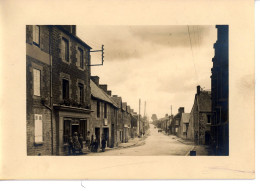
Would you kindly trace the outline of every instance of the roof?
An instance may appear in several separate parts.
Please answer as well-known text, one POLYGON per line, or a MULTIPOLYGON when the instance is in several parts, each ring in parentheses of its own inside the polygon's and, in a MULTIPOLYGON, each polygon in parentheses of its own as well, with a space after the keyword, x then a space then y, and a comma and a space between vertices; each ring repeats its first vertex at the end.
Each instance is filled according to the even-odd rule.
POLYGON ((66 30, 61 26, 59 25, 55 25, 55 26, 65 33, 73 38, 84 46, 88 48, 89 49, 93 49, 91 47, 78 37, 79 36, 74 35, 66 30))
POLYGON ((122 104, 122 108, 125 112, 127 108, 127 103, 125 102, 123 102, 122 104))
POLYGON ((189 123, 190 115, 190 113, 182 113, 182 119, 183 123, 189 123))
POLYGON ((115 96, 111 97, 111 98, 117 106, 117 108, 121 108, 121 106, 122 98, 120 97, 113 97, 115 96))
POLYGON ((111 104, 115 106, 116 108, 117 106, 117 105, 113 99, 100 88, 91 80, 90 79, 91 95, 94 97, 98 99, 102 100, 111 104))
POLYGON ((196 94, 198 101, 199 110, 201 111, 208 112, 206 111, 211 112, 211 92, 209 91, 201 91, 199 95, 196 94))

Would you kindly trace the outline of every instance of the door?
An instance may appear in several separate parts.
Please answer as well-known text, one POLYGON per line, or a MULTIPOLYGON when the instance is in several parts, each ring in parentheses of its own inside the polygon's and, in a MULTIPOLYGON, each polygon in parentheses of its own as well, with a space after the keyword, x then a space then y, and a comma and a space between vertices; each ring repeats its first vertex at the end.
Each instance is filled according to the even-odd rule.
POLYGON ((104 130, 104 136, 108 146, 109 144, 109 129, 107 128, 102 129, 104 130))
POLYGON ((209 132, 205 132, 205 144, 208 145, 210 144, 210 133, 209 132))
POLYGON ((95 135, 99 145, 100 145, 100 128, 96 127, 95 130, 95 135))

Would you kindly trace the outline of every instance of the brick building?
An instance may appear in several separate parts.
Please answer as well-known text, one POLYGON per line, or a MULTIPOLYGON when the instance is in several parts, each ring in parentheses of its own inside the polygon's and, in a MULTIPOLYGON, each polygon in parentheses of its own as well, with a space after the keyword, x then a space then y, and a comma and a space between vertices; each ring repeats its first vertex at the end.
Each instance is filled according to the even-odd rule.
POLYGON ((211 93, 212 92, 208 91, 201 90, 200 86, 197 86, 197 92, 195 95, 194 102, 190 115, 190 119, 189 126, 187 132, 187 139, 189 139, 193 141, 197 144, 206 144, 206 145, 210 144, 210 136, 211 116, 211 93))
POLYGON ((213 150, 214 150, 216 155, 223 155, 228 156, 229 154, 229 105, 229 50, 228 52, 229 44, 229 25, 217 25, 217 41, 214 45, 215 51, 215 55, 213 59, 213 66, 211 70, 212 73, 211 78, 212 104, 212 118, 211 135, 213 140, 212 143, 213 150))
POLYGON ((68 141, 70 136, 77 132, 83 136, 85 142, 89 130, 90 114, 91 113, 90 106, 90 51, 91 47, 89 46, 76 36, 76 26, 72 25, 50 26, 26 26, 26 39, 27 95, 27 155, 63 155, 67 153, 68 149, 68 141))

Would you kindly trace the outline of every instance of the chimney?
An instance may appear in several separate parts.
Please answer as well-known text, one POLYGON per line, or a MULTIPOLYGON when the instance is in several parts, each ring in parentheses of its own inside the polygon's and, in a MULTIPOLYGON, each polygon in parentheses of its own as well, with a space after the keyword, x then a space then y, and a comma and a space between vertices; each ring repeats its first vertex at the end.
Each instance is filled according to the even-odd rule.
POLYGON ((100 84, 99 87, 105 92, 107 92, 107 85, 105 84, 100 84))
POLYGON ((99 76, 91 76, 91 80, 97 85, 99 86, 99 76))
POLYGON ((168 114, 165 114, 165 117, 168 117, 168 114))
POLYGON ((117 98, 119 96, 116 95, 111 96, 117 98))
POLYGON ((107 93, 110 97, 112 95, 112 91, 108 90, 107 93))
POLYGON ((178 113, 184 113, 184 107, 180 107, 178 110, 178 113))
POLYGON ((200 89, 201 89, 199 85, 197 87, 197 95, 200 95, 200 89))

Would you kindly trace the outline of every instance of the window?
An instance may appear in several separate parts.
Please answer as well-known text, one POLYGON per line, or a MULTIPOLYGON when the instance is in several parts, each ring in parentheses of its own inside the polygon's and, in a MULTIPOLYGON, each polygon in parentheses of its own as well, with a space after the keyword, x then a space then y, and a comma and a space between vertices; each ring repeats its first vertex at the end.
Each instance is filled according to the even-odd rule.
POLYGON ((101 102, 97 101, 97 117, 100 117, 100 103, 101 102))
POLYGON ((211 123, 211 115, 207 115, 207 123, 211 123))
POLYGON ((38 25, 34 25, 33 28, 33 43, 37 45, 41 44, 40 43, 40 27, 38 25))
POLYGON ((71 121, 69 120, 64 120, 64 125, 63 138, 63 142, 64 144, 69 143, 69 139, 71 135, 71 121))
POLYGON ((63 99, 69 99, 69 81, 65 79, 63 79, 63 80, 62 83, 63 81, 62 87, 63 85, 63 99))
POLYGON ((79 56, 79 60, 80 68, 84 69, 84 65, 83 56, 83 50, 80 48, 78 48, 79 56))
POLYGON ((84 85, 80 83, 78 84, 79 90, 79 99, 80 103, 84 103, 84 85))
POLYGON ((33 87, 34 95, 36 96, 40 96, 40 84, 41 84, 40 82, 41 74, 40 70, 36 69, 33 69, 33 87))
POLYGON ((68 62, 69 62, 69 43, 67 39, 63 38, 62 39, 61 47, 62 45, 61 49, 62 53, 62 59, 68 62))
POLYGON ((34 132, 35 138, 35 143, 42 143, 43 141, 42 125, 42 115, 35 114, 34 116, 35 122, 35 134, 34 132))
POLYGON ((175 125, 179 125, 179 120, 176 120, 175 125))
POLYGON ((104 118, 107 118, 107 104, 105 102, 104 107, 104 118))

